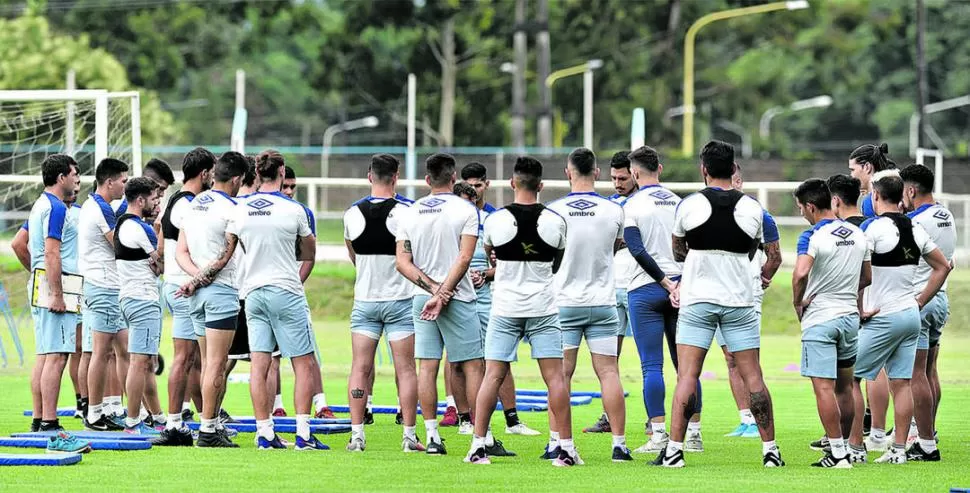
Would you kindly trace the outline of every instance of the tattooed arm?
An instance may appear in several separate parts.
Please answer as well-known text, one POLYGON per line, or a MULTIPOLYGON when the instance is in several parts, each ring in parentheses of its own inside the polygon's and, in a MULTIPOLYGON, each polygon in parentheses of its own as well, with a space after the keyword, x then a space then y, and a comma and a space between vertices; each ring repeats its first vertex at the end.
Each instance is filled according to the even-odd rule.
POLYGON ((672 248, 675 262, 684 262, 688 253, 689 249, 687 244, 686 237, 679 237, 673 234, 672 239, 672 248))
POLYGON ((781 266, 782 260, 779 243, 777 240, 772 242, 768 242, 763 244, 765 254, 767 258, 766 262, 762 268, 761 275, 763 288, 767 288, 773 277, 781 266))
POLYGON ((404 277, 420 288, 432 295, 439 289, 440 285, 431 279, 419 268, 414 264, 410 240, 397 241, 396 260, 396 268, 404 277))
POLYGON ((223 250, 217 258, 211 263, 198 271, 189 282, 185 284, 178 291, 184 295, 192 295, 196 289, 209 285, 227 264, 231 260, 238 242, 238 237, 231 233, 225 233, 225 245, 223 250))

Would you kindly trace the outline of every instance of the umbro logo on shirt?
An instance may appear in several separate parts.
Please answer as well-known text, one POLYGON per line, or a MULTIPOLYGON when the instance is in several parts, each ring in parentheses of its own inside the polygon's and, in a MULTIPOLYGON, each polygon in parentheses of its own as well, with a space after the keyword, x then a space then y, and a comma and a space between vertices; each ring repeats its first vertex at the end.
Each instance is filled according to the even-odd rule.
POLYGON ((946 211, 942 210, 938 210, 935 214, 934 212, 933 217, 940 220, 948 220, 950 216, 946 211))
POLYGON ((579 199, 566 203, 567 206, 577 210, 578 211, 570 211, 569 216, 591 216, 596 215, 594 211, 587 210, 596 207, 597 203, 584 199, 579 199))
POLYGON ((852 230, 844 226, 840 226, 831 232, 832 235, 842 239, 834 244, 837 246, 851 246, 855 245, 855 241, 847 239, 854 234, 852 230))
POLYGON ((198 198, 198 203, 204 204, 208 204, 213 202, 214 200, 212 196, 210 195, 204 195, 198 198))
POLYGON ((446 202, 445 200, 438 198, 431 198, 420 203, 423 207, 432 208, 436 207, 446 202))
POLYGON ((666 200, 674 196, 674 194, 668 191, 662 189, 658 189, 650 193, 649 195, 658 199, 662 200, 666 200))
POLYGON ((247 206, 257 210, 248 212, 250 216, 263 215, 270 215, 272 211, 263 210, 273 205, 274 203, 264 198, 258 198, 255 200, 247 202, 247 206))

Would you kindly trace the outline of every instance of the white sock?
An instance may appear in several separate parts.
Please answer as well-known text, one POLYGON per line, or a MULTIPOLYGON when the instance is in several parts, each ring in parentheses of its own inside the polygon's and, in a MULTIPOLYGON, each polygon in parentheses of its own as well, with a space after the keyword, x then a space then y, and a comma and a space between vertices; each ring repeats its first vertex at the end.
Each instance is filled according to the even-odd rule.
POLYGON ((191 402, 189 401, 184 401, 182 407, 182 411, 186 411, 187 410, 191 411, 191 402))
POLYGON ((882 440, 886 438, 886 434, 884 429, 872 428, 870 432, 870 437, 874 439, 875 440, 882 440))
POLYGON ((618 447, 625 448, 626 444, 625 435, 613 435, 612 438, 613 448, 618 447))
POLYGON ((832 456, 838 459, 845 457, 848 453, 847 447, 844 439, 840 436, 839 438, 829 438, 829 442, 831 449, 832 456))
POLYGON ((472 453, 480 448, 485 448, 485 438, 477 436, 478 435, 473 435, 473 438, 471 446, 472 453))
POLYGON ((323 408, 327 407, 326 399, 324 393, 319 393, 312 396, 312 401, 314 408, 316 412, 320 412, 323 408))
POLYGON ((747 425, 752 425, 757 424, 750 409, 743 409, 739 411, 741 423, 747 425))
POLYGON ((495 442, 494 438, 492 434, 491 427, 489 426, 487 430, 486 434, 484 438, 485 442, 484 442, 486 446, 493 446, 495 442))
POLYGON ((412 440, 417 441, 416 432, 416 426, 403 426, 403 437, 412 440))
POLYGON ((178 430, 182 428, 183 423, 181 413, 177 413, 175 414, 169 414, 166 423, 166 429, 174 430, 178 430))
POLYGON ((559 445, 564 452, 570 453, 575 451, 574 443, 572 438, 567 439, 559 439, 559 445))
POLYGON ((216 431, 216 427, 217 419, 206 419, 202 418, 200 426, 200 432, 209 433, 213 433, 216 431))
POLYGON ((310 426, 309 422, 310 416, 309 414, 296 414, 297 436, 302 438, 305 440, 309 440, 310 436, 310 426))
POLYGON ((352 438, 359 438, 364 441, 364 424, 351 424, 352 438))
POLYGON ((131 417, 127 417, 126 416, 125 421, 126 428, 133 428, 137 426, 139 424, 140 420, 136 417, 136 418, 131 417))
POLYGON ((922 450, 927 453, 931 453, 937 449, 937 445, 935 439, 931 439, 927 440, 920 438, 918 441, 922 450))
POLYGON ((284 409, 284 406, 281 394, 276 394, 275 398, 274 399, 274 410, 277 409, 284 409))
POLYGON ((92 424, 96 422, 102 415, 103 404, 100 403, 95 405, 91 405, 88 410, 87 421, 92 424))
POLYGON ((140 408, 138 416, 139 420, 143 421, 150 416, 150 414, 148 410, 142 405, 140 408))
POLYGON ((155 414, 151 416, 153 420, 155 424, 156 425, 162 425, 167 423, 167 419, 165 414, 155 414))
POLYGON ((654 434, 663 434, 666 432, 665 429, 665 422, 651 422, 651 430, 652 430, 654 434))
POLYGON ((559 445, 560 438, 560 434, 557 432, 552 432, 551 430, 550 435, 549 442, 548 446, 549 450, 553 450, 557 446, 559 445))
POLYGON ((453 395, 447 395, 446 398, 447 407, 457 407, 455 399, 453 395))
POLYGON ((108 407, 111 414, 115 415, 119 415, 123 414, 125 410, 122 406, 122 401, 121 396, 110 396, 104 398, 104 402, 108 407))
POLYGON ((776 441, 773 440, 769 441, 764 441, 763 444, 763 455, 764 455, 772 451, 776 451, 777 447, 775 442, 776 441))
POLYGON ((670 440, 667 445, 667 452, 671 453, 678 451, 683 451, 683 442, 678 442, 670 440))
POLYGON ((429 444, 433 441, 440 443, 440 437, 438 433, 438 424, 436 419, 431 419, 429 420, 424 420, 426 430, 427 438, 429 444))
POLYGON ((372 413, 373 411, 373 396, 368 394, 367 398, 366 409, 367 411, 372 413))
POLYGON ((701 422, 699 421, 693 422, 695 421, 688 421, 687 431, 691 433, 700 433, 701 429, 701 422))
POLYGON ((257 420, 256 423, 257 435, 267 440, 272 440, 275 434, 274 427, 274 423, 272 419, 268 419, 264 420, 257 420))

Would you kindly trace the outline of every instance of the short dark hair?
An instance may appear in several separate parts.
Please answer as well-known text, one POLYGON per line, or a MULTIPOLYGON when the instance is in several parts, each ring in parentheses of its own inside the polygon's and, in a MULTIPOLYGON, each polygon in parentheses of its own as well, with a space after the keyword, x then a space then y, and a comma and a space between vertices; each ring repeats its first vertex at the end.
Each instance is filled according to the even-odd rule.
POLYGON ((158 158, 151 158, 145 166, 143 174, 147 176, 152 176, 170 185, 176 181, 172 170, 168 163, 158 158))
POLYGON ((888 158, 889 151, 888 144, 883 143, 877 146, 873 144, 865 144, 854 149, 849 156, 849 160, 854 160, 859 164, 871 164, 875 173, 887 169, 894 169, 897 167, 895 162, 888 158))
POLYGON ((712 140, 703 147, 700 156, 701 162, 709 177, 717 179, 730 179, 734 172, 734 163, 735 151, 732 145, 722 141, 712 140))
POLYGON ((840 198, 844 203, 851 204, 857 204, 861 193, 861 181, 858 179, 845 174, 837 174, 830 177, 827 181, 827 186, 832 196, 840 198))
POLYGON ((920 194, 928 194, 933 192, 935 181, 935 177, 933 171, 921 164, 913 164, 903 168, 900 172, 900 176, 903 182, 915 185, 920 194))
POLYGON ((452 177, 455 171, 456 163, 454 157, 448 154, 441 153, 437 153, 430 156, 426 159, 426 171, 433 186, 441 186, 447 184, 452 177))
POLYGON ((59 176, 62 175, 68 176, 71 172, 71 168, 77 168, 78 165, 74 158, 65 154, 53 154, 46 157, 41 164, 43 182, 45 186, 52 186, 56 184, 59 176))
POLYGON ((629 157, 630 151, 622 150, 624 151, 619 151, 613 154, 611 158, 610 164, 611 168, 618 169, 625 169, 629 170, 631 165, 629 157))
POLYGON ((824 180, 814 178, 805 181, 799 185, 794 193, 794 197, 803 205, 811 204, 820 210, 827 210, 831 209, 831 194, 824 180))
POLYGON ((375 180, 384 183, 388 183, 399 170, 400 162, 395 156, 385 153, 372 155, 369 170, 375 180))
POLYGON ((589 149, 582 146, 571 151, 568 156, 568 161, 580 176, 588 176, 592 175, 596 167, 596 161, 595 154, 589 149))
POLYGON ((537 159, 527 156, 519 156, 516 160, 513 170, 513 177, 519 186, 529 191, 537 192, 542 178, 542 164, 537 159))
POLYGON ((248 168, 246 173, 244 176, 242 184, 247 187, 251 187, 255 185, 256 176, 255 159, 253 156, 248 155, 244 157, 247 159, 248 168))
POLYGON ((487 180, 487 169, 481 162, 474 161, 467 164, 461 169, 460 176, 462 180, 467 180, 473 178, 483 180, 487 180))
POLYGON ((655 149, 644 145, 632 151, 628 154, 628 158, 631 165, 635 165, 649 172, 656 172, 659 168, 660 162, 659 155, 655 149))
POLYGON ((285 166, 284 169, 284 179, 291 179, 295 180, 296 178, 296 174, 294 169, 289 166, 285 166))
POLYGON ((150 195, 156 190, 160 188, 157 182, 151 178, 143 176, 144 177, 135 177, 128 180, 125 187, 125 197, 128 203, 134 202, 137 198, 150 195))
POLYGON ((468 196, 473 201, 477 201, 477 193, 474 187, 466 182, 456 182, 453 188, 453 194, 459 197, 468 196))
POLYGON ((198 176, 204 171, 213 169, 216 159, 213 153, 207 149, 202 147, 197 147, 190 151, 184 156, 182 164, 183 182, 184 183, 198 176))
POLYGON ((129 167, 128 164, 120 160, 112 158, 104 158, 97 166, 95 172, 96 183, 100 185, 110 179, 115 178, 124 173, 129 171, 129 167))
POLYGON ((245 176, 249 168, 249 164, 244 155, 238 152, 232 151, 228 151, 221 155, 218 159, 213 170, 215 181, 224 183, 235 177, 245 176))
POLYGON ((891 171, 886 171, 885 173, 874 177, 871 183, 871 187, 874 192, 877 192, 882 199, 891 203, 897 204, 902 201, 903 193, 903 181, 897 172, 891 171))
POLYGON ((267 149, 259 153, 256 159, 256 170, 258 175, 262 181, 267 181, 279 179, 279 167, 285 165, 284 159, 281 153, 274 149, 267 149))

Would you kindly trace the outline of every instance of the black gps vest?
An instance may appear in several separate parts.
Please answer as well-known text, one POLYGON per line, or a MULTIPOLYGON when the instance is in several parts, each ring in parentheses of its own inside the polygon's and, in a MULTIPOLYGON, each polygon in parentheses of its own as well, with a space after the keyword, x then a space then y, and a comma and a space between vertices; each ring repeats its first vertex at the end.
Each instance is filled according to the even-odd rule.
POLYGON ((179 228, 175 227, 171 221, 171 216, 174 204, 182 198, 187 196, 190 200, 195 197, 195 194, 191 192, 183 190, 176 193, 169 199, 164 213, 161 220, 161 228, 164 238, 172 240, 177 240, 179 235, 179 228))
POLYGON ((541 204, 524 205, 518 204, 511 204, 504 208, 509 211, 515 220, 516 228, 516 233, 512 240, 502 245, 493 247, 497 260, 514 261, 554 262, 558 252, 557 248, 548 244, 540 237, 537 227, 539 217, 546 208, 541 204))
POLYGON ((871 256, 871 264, 874 266, 887 267, 897 267, 907 265, 918 265, 921 255, 920 250, 914 239, 912 222, 907 216, 901 213, 886 213, 879 216, 888 218, 893 221, 899 233, 899 240, 896 246, 888 252, 882 253, 873 252, 871 256))
POLYGON ((696 228, 687 231, 686 238, 689 249, 694 250, 714 250, 745 254, 752 258, 759 245, 759 240, 751 237, 737 224, 734 215, 736 205, 745 196, 742 192, 735 190, 722 190, 707 188, 698 192, 706 197, 711 206, 711 215, 705 222, 696 228))
POLYGON ((377 202, 372 202, 367 199, 359 201, 356 206, 362 214, 365 221, 365 227, 360 236, 350 242, 356 255, 388 255, 392 256, 396 254, 396 238, 387 227, 387 219, 391 212, 398 203, 396 199, 390 198, 377 202))
POLYGON ((858 227, 861 227, 862 223, 864 223, 867 219, 866 217, 862 216, 852 216, 847 218, 844 220, 858 227))
POLYGON ((120 240, 120 233, 122 225, 125 221, 138 218, 134 215, 125 213, 119 217, 117 223, 114 236, 114 243, 115 257, 117 260, 136 261, 148 259, 150 255, 140 248, 130 248, 122 244, 120 240))

